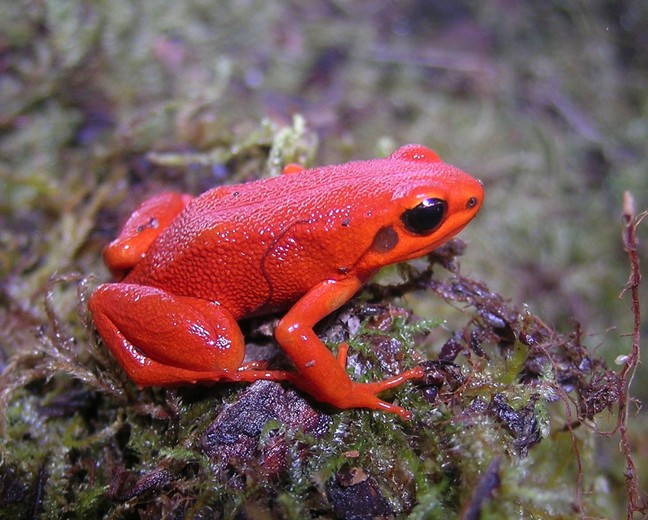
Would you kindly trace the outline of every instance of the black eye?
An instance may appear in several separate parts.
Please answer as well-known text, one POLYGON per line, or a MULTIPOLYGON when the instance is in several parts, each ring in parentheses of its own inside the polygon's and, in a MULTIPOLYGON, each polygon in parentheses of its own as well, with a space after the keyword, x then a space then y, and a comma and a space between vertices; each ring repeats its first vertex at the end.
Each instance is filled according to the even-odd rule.
POLYGON ((401 219, 404 224, 406 229, 418 235, 425 235, 430 233, 437 229, 442 222, 446 214, 447 208, 447 203, 443 200, 434 198, 430 198, 423 201, 415 207, 406 211, 402 214, 401 219))

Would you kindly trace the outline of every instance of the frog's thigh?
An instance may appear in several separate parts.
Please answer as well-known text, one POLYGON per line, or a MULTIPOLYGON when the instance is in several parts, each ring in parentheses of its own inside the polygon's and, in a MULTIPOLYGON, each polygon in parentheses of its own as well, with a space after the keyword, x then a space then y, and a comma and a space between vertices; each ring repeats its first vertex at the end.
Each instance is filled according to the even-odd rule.
POLYGON ((196 298, 174 296, 162 290, 151 287, 120 283, 102 285, 92 295, 89 305, 96 327, 113 354, 135 382, 141 385, 172 384, 196 379, 196 375, 185 371, 205 373, 234 371, 241 365, 244 355, 244 339, 234 318, 227 310, 216 304, 196 298))

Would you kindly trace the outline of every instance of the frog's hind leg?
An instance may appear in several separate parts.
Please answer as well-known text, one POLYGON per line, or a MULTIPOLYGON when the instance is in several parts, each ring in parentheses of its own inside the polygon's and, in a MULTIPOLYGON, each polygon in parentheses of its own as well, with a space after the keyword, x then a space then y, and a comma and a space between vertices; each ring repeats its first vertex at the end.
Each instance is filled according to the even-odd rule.
POLYGON ((286 380, 293 381, 296 374, 283 371, 267 371, 256 365, 242 365, 245 347, 243 336, 233 316, 221 306, 201 299, 175 296, 156 288, 131 284, 103 284, 91 296, 89 305, 96 327, 113 355, 137 386, 167 386, 200 382, 228 381, 235 382, 250 382, 262 379, 278 381, 286 380))

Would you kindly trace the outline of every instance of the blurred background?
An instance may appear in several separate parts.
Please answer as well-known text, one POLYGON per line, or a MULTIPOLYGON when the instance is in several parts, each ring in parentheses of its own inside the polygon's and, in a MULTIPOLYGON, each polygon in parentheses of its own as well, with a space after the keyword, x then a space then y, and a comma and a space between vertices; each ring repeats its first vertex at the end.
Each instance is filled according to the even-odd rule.
MULTIPOLYGON (((198 192, 222 182, 227 172, 218 159, 241 136, 252 135, 262 144, 265 127, 293 126, 296 113, 305 121, 304 140, 318 144, 315 157, 295 151, 295 159, 321 165, 385 155, 404 143, 417 142, 433 148, 447 161, 484 180, 487 198, 479 216, 462 235, 469 245, 461 270, 538 315, 547 323, 566 332, 581 323, 587 345, 610 363, 630 349, 632 324, 629 298, 618 299, 630 273, 621 237, 622 194, 628 190, 634 195, 638 212, 648 207, 648 3, 640 0, 547 1, 497 0, 488 2, 419 0, 355 2, 328 0, 282 1, 278 0, 111 2, 56 1, 4 2, 0 2, 0 266, 3 319, 18 309, 31 312, 37 325, 44 283, 53 272, 79 271, 108 277, 97 250, 113 236, 124 215, 151 190, 173 187, 198 192), (174 168, 174 152, 195 157, 189 169, 174 168), (116 178, 107 193, 103 183, 116 178)), ((641 368, 631 393, 641 400, 648 400, 647 370, 641 368)), ((634 437, 646 458, 648 446, 640 441, 648 423, 644 415, 633 418, 634 437)), ((645 222, 639 229, 644 261, 648 234, 645 222)), ((3 360, 16 347, 4 343, 3 360)))

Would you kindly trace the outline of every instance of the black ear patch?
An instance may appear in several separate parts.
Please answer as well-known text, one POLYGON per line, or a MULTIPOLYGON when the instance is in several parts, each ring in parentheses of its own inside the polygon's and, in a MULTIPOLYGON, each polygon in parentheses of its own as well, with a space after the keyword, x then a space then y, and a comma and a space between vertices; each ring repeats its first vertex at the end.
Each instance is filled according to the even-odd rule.
POLYGON ((371 249, 372 251, 380 253, 385 253, 390 251, 398 244, 399 240, 398 234, 392 226, 387 226, 380 229, 377 233, 372 244, 371 249))
POLYGON ((407 230, 418 235, 426 235, 431 233, 437 229, 443 221, 447 213, 447 204, 445 200, 434 198, 429 198, 424 200, 415 207, 404 212, 401 216, 401 220, 407 230))

